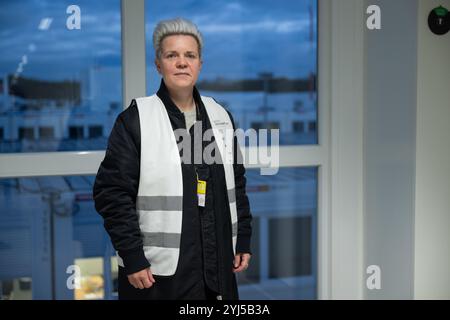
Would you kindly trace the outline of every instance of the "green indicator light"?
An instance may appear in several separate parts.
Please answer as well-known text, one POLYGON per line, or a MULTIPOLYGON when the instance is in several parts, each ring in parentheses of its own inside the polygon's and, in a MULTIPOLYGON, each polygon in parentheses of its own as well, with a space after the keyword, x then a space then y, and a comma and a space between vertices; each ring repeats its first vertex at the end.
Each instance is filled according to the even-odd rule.
POLYGON ((448 14, 448 10, 445 8, 441 6, 439 7, 434 9, 435 13, 440 17, 443 17, 447 15, 448 14))

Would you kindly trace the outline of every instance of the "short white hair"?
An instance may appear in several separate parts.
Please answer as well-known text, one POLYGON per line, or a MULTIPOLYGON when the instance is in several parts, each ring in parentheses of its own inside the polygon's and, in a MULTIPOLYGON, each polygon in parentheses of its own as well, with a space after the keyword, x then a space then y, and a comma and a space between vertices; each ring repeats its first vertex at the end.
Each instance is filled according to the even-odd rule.
POLYGON ((198 46, 199 55, 200 57, 203 45, 203 41, 202 36, 196 25, 190 21, 186 19, 182 18, 177 18, 175 19, 167 20, 163 20, 158 23, 155 28, 153 34, 153 44, 155 51, 156 57, 160 58, 162 51, 162 42, 165 37, 172 35, 188 35, 192 36, 197 40, 198 46))

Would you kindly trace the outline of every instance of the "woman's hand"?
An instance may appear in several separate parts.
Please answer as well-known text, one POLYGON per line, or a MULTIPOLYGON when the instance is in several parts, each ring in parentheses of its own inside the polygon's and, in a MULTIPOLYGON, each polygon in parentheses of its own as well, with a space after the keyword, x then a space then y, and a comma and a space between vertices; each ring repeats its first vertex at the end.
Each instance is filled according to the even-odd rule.
POLYGON ((247 253, 238 253, 235 255, 234 262, 234 267, 233 272, 237 273, 245 270, 248 268, 250 259, 251 258, 251 254, 247 253))
POLYGON ((155 282, 151 271, 150 268, 147 268, 135 273, 128 275, 128 279, 131 285, 137 289, 139 289, 150 288, 155 282))

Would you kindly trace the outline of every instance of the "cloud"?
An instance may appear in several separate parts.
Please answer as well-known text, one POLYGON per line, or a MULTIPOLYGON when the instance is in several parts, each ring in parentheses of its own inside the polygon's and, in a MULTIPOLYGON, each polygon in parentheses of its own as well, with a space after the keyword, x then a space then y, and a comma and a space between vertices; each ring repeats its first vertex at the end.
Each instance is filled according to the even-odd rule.
POLYGON ((210 24, 205 24, 199 27, 204 34, 211 33, 231 33, 252 32, 291 33, 300 32, 308 30, 309 26, 309 20, 305 19, 303 20, 287 20, 283 21, 273 20, 256 21, 252 22, 231 23, 217 24, 218 23, 210 24))

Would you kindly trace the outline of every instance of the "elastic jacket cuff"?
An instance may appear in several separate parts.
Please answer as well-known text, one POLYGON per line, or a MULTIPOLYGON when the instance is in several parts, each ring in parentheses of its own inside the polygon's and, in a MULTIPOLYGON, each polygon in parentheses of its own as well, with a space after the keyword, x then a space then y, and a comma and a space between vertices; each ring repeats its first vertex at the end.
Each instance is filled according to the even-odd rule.
POLYGON ((237 239, 236 248, 236 253, 248 253, 252 254, 250 247, 251 245, 251 241, 250 243, 251 238, 250 235, 238 235, 237 239))
POLYGON ((119 252, 119 256, 122 258, 124 265, 125 273, 128 275, 132 274, 147 268, 150 267, 150 263, 145 256, 142 247, 137 250, 127 251, 123 251, 119 252))

